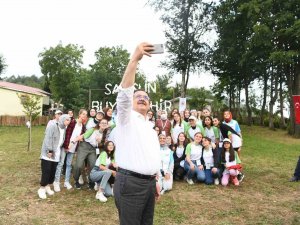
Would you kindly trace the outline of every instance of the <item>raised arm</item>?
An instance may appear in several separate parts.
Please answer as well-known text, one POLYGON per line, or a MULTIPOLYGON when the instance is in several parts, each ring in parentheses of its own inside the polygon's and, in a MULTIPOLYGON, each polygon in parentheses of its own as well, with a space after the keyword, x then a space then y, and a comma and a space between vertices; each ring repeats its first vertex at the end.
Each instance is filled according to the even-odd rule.
POLYGON ((136 48, 128 64, 119 87, 117 98, 117 126, 124 125, 128 123, 130 119, 130 113, 132 109, 133 105, 133 99, 134 85, 136 73, 137 66, 139 61, 142 59, 143 55, 151 56, 149 52, 153 50, 154 49, 152 45, 147 43, 140 43, 136 48))
POLYGON ((143 55, 146 55, 151 57, 150 51, 154 50, 153 45, 144 42, 144 43, 139 44, 136 48, 128 64, 122 79, 121 84, 120 84, 122 88, 126 88, 130 87, 134 85, 136 72, 137 66, 139 61, 142 59, 143 55))

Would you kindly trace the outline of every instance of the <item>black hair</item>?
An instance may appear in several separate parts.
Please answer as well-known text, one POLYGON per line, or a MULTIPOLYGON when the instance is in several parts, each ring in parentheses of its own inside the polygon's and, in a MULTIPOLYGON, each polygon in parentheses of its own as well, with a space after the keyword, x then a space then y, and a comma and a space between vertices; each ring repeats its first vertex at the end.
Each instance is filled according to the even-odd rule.
MULTIPOLYGON (((235 160, 235 152, 233 148, 231 143, 229 142, 230 143, 229 154, 229 161, 231 162, 235 160)), ((221 153, 222 161, 223 162, 225 163, 226 162, 225 155, 226 149, 224 147, 224 143, 223 141, 223 145, 221 153)))
POLYGON ((208 118, 209 118, 211 122, 210 125, 213 126, 213 120, 211 116, 205 116, 203 120, 203 127, 207 127, 207 125, 205 123, 205 119, 208 118))
POLYGON ((107 153, 108 159, 109 157, 112 161, 114 159, 115 145, 113 141, 107 141, 104 145, 103 150, 101 151, 105 151, 107 153), (109 143, 113 143, 114 147, 112 151, 110 153, 107 148, 108 148, 109 143))

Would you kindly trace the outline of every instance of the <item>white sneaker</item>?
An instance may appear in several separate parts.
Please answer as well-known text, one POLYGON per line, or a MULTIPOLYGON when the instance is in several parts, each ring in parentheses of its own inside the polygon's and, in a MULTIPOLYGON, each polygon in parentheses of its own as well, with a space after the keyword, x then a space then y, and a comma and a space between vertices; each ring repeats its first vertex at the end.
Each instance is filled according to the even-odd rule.
POLYGON ((39 188, 38 193, 39 198, 44 199, 46 199, 47 198, 46 193, 46 189, 44 188, 39 188))
POLYGON ((60 187, 60 183, 58 182, 53 182, 54 191, 56 192, 60 192, 61 191, 60 187))
POLYGON ((94 189, 96 191, 98 191, 99 187, 97 183, 98 182, 95 182, 94 189))
POLYGON ((103 192, 97 192, 96 197, 96 199, 100 200, 102 202, 106 202, 107 200, 108 199, 104 196, 103 192))
POLYGON ((68 191, 69 190, 73 188, 71 184, 69 182, 65 182, 64 185, 65 189, 66 187, 68 191))
POLYGON ((194 183, 192 179, 188 179, 186 180, 188 184, 193 185, 194 183))
POLYGON ((79 180, 78 179, 79 184, 83 185, 84 183, 84 181, 82 175, 80 175, 79 180))
POLYGON ((219 185, 219 179, 217 178, 214 179, 214 184, 217 185, 219 185))
POLYGON ((162 195, 166 192, 165 191, 163 188, 160 193, 160 195, 162 195))
POLYGON ((48 184, 45 188, 46 192, 46 194, 50 195, 54 195, 54 192, 48 184))

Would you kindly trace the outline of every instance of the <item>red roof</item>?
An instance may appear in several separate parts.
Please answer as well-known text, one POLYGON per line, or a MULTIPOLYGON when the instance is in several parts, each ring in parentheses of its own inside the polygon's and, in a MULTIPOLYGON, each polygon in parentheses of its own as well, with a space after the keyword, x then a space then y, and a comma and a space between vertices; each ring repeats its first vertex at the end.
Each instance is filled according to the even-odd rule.
POLYGON ((17 91, 33 94, 43 96, 47 96, 51 95, 51 94, 45 91, 38 88, 31 87, 23 85, 12 83, 4 81, 0 81, 0 88, 2 88, 17 91))

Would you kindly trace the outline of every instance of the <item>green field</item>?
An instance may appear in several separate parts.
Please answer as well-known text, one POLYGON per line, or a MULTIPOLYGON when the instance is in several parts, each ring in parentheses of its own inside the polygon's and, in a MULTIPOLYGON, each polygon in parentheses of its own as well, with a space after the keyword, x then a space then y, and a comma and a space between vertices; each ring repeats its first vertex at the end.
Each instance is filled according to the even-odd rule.
MULTIPOLYGON (((300 141, 287 136, 284 131, 270 131, 266 128, 242 126, 244 146, 242 150, 242 159, 244 166, 245 179, 239 187, 208 186, 201 184, 190 186, 185 182, 175 182, 173 190, 165 194, 156 205, 155 214, 155 224, 159 225, 174 224, 223 224, 300 224, 300 182, 296 183, 288 182, 294 170, 300 151, 300 141)), ((105 204, 95 200, 95 192, 87 189, 66 191, 65 189, 46 200, 40 200, 36 194, 39 187, 40 171, 40 163, 39 156, 45 127, 33 127, 33 146, 31 152, 27 152, 27 129, 23 127, 0 127, 0 224, 100 224, 106 225, 113 224, 118 224, 118 217, 113 197, 105 204)))

